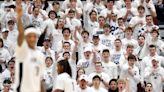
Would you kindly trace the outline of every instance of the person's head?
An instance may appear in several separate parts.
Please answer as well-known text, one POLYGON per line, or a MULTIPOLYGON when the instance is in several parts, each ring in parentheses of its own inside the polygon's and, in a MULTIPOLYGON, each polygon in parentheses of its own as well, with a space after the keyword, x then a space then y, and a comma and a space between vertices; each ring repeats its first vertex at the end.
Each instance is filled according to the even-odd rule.
POLYGON ((50 19, 55 20, 53 19, 57 18, 57 14, 54 10, 50 10, 52 11, 49 11, 48 16, 50 19))
POLYGON ((64 52, 63 55, 64 59, 68 60, 70 57, 70 53, 68 52, 64 52))
POLYGON ((118 89, 121 90, 125 89, 126 85, 126 84, 125 80, 121 79, 120 79, 117 81, 118 85, 118 89))
POLYGON ((158 38, 159 34, 159 30, 155 29, 152 29, 151 32, 151 36, 154 38, 158 38))
POLYGON ((139 45, 139 46, 143 46, 145 42, 145 36, 143 35, 139 35, 137 40, 139 45))
POLYGON ((131 54, 129 55, 128 56, 128 62, 129 66, 134 66, 134 64, 135 64, 137 60, 135 55, 131 54))
POLYGON ((100 87, 101 79, 101 77, 97 75, 95 75, 92 79, 93 87, 98 88, 100 87))
POLYGON ((58 1, 54 1, 52 4, 53 8, 53 10, 58 11, 60 8, 60 3, 58 1))
POLYGON ((126 5, 127 6, 131 6, 132 0, 124 0, 124 1, 126 5))
POLYGON ((129 27, 128 26, 125 30, 125 37, 131 37, 133 33, 133 28, 129 27))
POLYGON ((152 64, 153 68, 157 68, 159 65, 159 60, 155 58, 154 58, 150 61, 152 61, 152 64))
POLYGON ((34 3, 34 7, 36 7, 40 9, 42 5, 41 1, 39 0, 35 0, 33 1, 34 3))
POLYGON ((105 17, 101 16, 99 16, 98 19, 99 25, 103 27, 105 24, 105 17))
POLYGON ((86 59, 90 59, 92 51, 92 48, 90 47, 85 47, 84 50, 84 56, 86 59))
POLYGON ((147 25, 152 25, 153 23, 153 19, 152 15, 146 15, 146 21, 147 25))
POLYGON ((83 30, 81 34, 83 39, 84 40, 88 40, 89 38, 89 32, 84 30, 84 32, 83 30))
POLYGON ((1 39, 0 37, 0 48, 2 48, 4 44, 3 41, 2 37, 1 39))
POLYGON ((11 87, 11 83, 12 83, 10 79, 5 79, 3 82, 3 88, 4 92, 7 91, 9 91, 11 87))
POLYGON ((143 16, 145 12, 145 10, 144 6, 140 5, 140 7, 139 5, 137 9, 139 14, 139 15, 143 16))
POLYGON ((128 44, 126 50, 126 51, 128 54, 132 54, 134 50, 134 46, 130 44, 128 44))
POLYGON ((45 38, 43 44, 43 45, 45 49, 49 49, 50 47, 50 39, 49 38, 45 38))
POLYGON ((70 18, 74 18, 75 16, 76 11, 74 9, 70 9, 68 13, 70 18))
POLYGON ((118 18, 118 26, 123 26, 124 24, 124 20, 121 16, 121 18, 118 18))
POLYGON ((145 92, 153 92, 153 87, 152 83, 146 83, 145 90, 145 92))
POLYGON ((64 51, 70 51, 71 50, 71 46, 70 42, 63 42, 63 47, 64 51))
POLYGON ((115 22, 117 21, 117 14, 116 13, 112 13, 111 16, 111 20, 115 22))
POLYGON ((99 35, 93 35, 93 36, 92 40, 94 45, 98 45, 100 40, 99 35))
POLYGON ((156 46, 154 45, 149 45, 149 53, 152 57, 153 56, 156 54, 156 46))
POLYGON ((71 30, 68 28, 63 28, 62 33, 64 38, 69 38, 71 34, 71 30))
POLYGON ((58 74, 65 73, 69 74, 72 78, 72 73, 70 65, 68 61, 66 60, 60 60, 57 64, 57 70, 58 74))
POLYGON ((46 67, 50 67, 53 63, 53 61, 52 57, 46 57, 45 61, 46 67))
POLYGON ((39 30, 32 25, 30 25, 26 27, 25 30, 25 38, 27 42, 29 48, 34 49, 35 48, 39 37, 41 33, 39 30))
POLYGON ((107 0, 107 7, 110 9, 112 9, 114 4, 115 0, 107 0))
POLYGON ((56 26, 56 29, 63 29, 64 27, 65 22, 64 19, 60 18, 58 18, 56 26))
POLYGON ((7 39, 9 30, 5 28, 3 28, 2 31, 2 37, 5 39, 7 39))
POLYGON ((103 28, 104 32, 104 34, 108 35, 111 31, 111 26, 109 24, 105 24, 103 28))
POLYGON ((41 10, 37 7, 33 7, 33 16, 37 17, 39 15, 40 11, 41 10))
POLYGON ((7 23, 9 30, 13 30, 14 29, 15 21, 10 19, 7 23))
POLYGON ((79 68, 77 71, 76 80, 83 74, 85 74, 85 70, 83 68, 79 68))
POLYGON ((89 14, 91 20, 96 21, 97 19, 97 12, 94 10, 92 10, 89 14))
POLYGON ((109 89, 113 91, 116 90, 117 90, 117 79, 111 79, 109 82, 109 86, 110 88, 109 89))
POLYGON ((115 39, 114 44, 116 48, 116 49, 120 49, 122 45, 122 41, 119 39, 115 39))
POLYGON ((87 88, 87 82, 88 84, 87 75, 82 74, 79 79, 80 82, 79 83, 80 88, 84 90, 85 89, 87 88))
POLYGON ((109 61, 110 53, 109 49, 104 49, 102 53, 102 55, 104 62, 108 62, 109 61))
POLYGON ((103 67, 101 62, 97 61, 96 63, 95 61, 95 68, 97 73, 101 73, 102 71, 102 69, 103 67))
POLYGON ((12 70, 15 68, 15 58, 14 57, 12 58, 8 61, 8 67, 11 71, 12 70))

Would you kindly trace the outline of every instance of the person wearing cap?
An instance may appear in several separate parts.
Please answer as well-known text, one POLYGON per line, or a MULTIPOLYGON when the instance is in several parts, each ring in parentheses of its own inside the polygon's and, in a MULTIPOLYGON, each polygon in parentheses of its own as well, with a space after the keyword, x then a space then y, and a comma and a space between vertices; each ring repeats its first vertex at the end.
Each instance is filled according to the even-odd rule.
POLYGON ((102 44, 108 47, 108 49, 113 49, 114 46, 113 46, 115 38, 116 40, 115 36, 112 35, 111 30, 111 26, 109 24, 105 24, 103 28, 103 32, 105 32, 101 35, 100 36, 100 40, 101 44, 102 44))
POLYGON ((100 76, 99 75, 95 75, 92 79, 93 86, 91 88, 91 92, 106 92, 108 91, 104 88, 100 86, 100 84, 102 80, 100 76))
POLYGON ((16 3, 17 23, 18 23, 17 26, 19 33, 18 37, 16 50, 15 54, 17 62, 16 63, 15 83, 17 91, 22 92, 45 92, 45 90, 43 86, 44 82, 42 78, 45 68, 45 61, 44 63, 45 58, 44 56, 36 47, 37 42, 40 35, 41 34, 39 30, 33 26, 29 26, 24 29, 23 24, 21 19, 23 14, 22 14, 23 12, 21 4, 22 2, 21 0, 17 0, 16 3))
POLYGON ((49 38, 45 38, 43 44, 43 46, 42 47, 38 47, 38 48, 44 55, 46 58, 48 56, 53 58, 54 62, 55 60, 55 55, 54 51, 50 48, 51 46, 50 47, 51 43, 51 42, 49 38))
POLYGON ((88 81, 87 76, 88 75, 82 74, 79 79, 79 85, 77 85, 77 92, 92 92, 90 87, 88 86, 87 85, 88 81))
POLYGON ((95 75, 97 75, 101 78, 100 87, 102 87, 106 89, 108 89, 108 84, 110 80, 111 79, 113 78, 109 77, 109 75, 105 72, 103 70, 103 66, 101 62, 97 61, 96 63, 95 61, 95 72, 89 74, 88 77, 88 85, 90 86, 94 85, 93 84, 92 78, 93 79, 95 75))
POLYGON ((83 54, 84 54, 84 57, 79 60, 77 64, 77 68, 82 68, 86 71, 85 72, 87 75, 95 71, 94 62, 95 62, 92 56, 93 52, 92 54, 92 47, 88 46, 89 47, 85 47, 83 54))
POLYGON ((137 60, 137 59, 135 55, 131 54, 130 54, 127 59, 128 60, 128 64, 125 64, 125 65, 121 67, 120 79, 128 79, 129 81, 129 86, 130 90, 133 90, 130 92, 137 92, 137 84, 141 81, 139 73, 139 71, 138 66, 137 68, 135 64, 137 60))
POLYGON ((162 92, 163 90, 164 75, 164 68, 159 65, 159 60, 156 58, 152 58, 151 62, 152 66, 145 68, 144 77, 145 81, 148 82, 152 83, 153 87, 153 92, 162 92))
POLYGON ((132 44, 134 47, 135 50, 138 46, 137 40, 133 39, 133 28, 129 27, 128 26, 125 30, 125 37, 126 38, 122 39, 123 45, 123 49, 127 49, 126 48, 128 44, 132 44))

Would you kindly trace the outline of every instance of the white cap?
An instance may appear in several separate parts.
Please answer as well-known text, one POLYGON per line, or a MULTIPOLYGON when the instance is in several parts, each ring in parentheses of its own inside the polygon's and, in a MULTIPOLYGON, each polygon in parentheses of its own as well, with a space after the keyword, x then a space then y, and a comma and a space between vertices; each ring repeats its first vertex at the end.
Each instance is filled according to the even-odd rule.
POLYGON ((84 50, 84 52, 90 51, 91 52, 92 52, 92 48, 90 47, 86 47, 84 50))
POLYGON ((37 28, 31 27, 29 29, 28 27, 25 31, 25 36, 29 34, 30 33, 34 33, 39 36, 41 35, 41 33, 37 28))
POLYGON ((80 81, 83 80, 87 81, 87 77, 88 79, 87 75, 83 74, 82 74, 79 79, 80 81))
POLYGON ((4 29, 3 27, 2 32, 8 32, 9 30, 5 28, 4 29))

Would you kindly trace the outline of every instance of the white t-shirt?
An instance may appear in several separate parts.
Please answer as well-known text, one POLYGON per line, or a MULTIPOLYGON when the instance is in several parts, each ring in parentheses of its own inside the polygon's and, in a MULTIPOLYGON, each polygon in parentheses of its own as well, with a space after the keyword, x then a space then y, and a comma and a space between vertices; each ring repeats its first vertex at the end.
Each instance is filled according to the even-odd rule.
POLYGON ((44 61, 45 59, 43 55, 40 51, 36 49, 34 50, 29 48, 26 41, 25 40, 22 44, 22 46, 17 46, 16 51, 16 67, 15 82, 17 86, 20 85, 20 92, 37 92, 41 91, 40 87, 42 78, 45 68, 45 61, 44 61), (23 75, 21 83, 21 85, 19 80, 20 78, 20 73, 21 69, 19 65, 21 64, 19 63, 23 63, 22 70, 23 68, 22 73, 22 77, 23 75))
POLYGON ((70 75, 69 75, 66 73, 61 73, 63 74, 59 74, 56 79, 56 83, 54 87, 54 90, 59 89, 64 91, 65 92, 77 92, 76 89, 76 84, 74 80, 72 79, 71 79, 70 75))
POLYGON ((138 47, 138 43, 137 40, 133 39, 129 39, 126 38, 122 39, 123 50, 124 49, 126 49, 129 44, 134 46, 134 50, 135 49, 138 47))
MULTIPOLYGON (((100 14, 100 16, 104 16, 106 18, 108 14, 111 14, 112 10, 110 10, 106 8, 102 10, 100 14)), ((113 6, 113 12, 114 14, 118 14, 120 12, 117 10, 118 9, 113 6)))
POLYGON ((93 87, 91 87, 91 91, 89 92, 109 92, 107 90, 102 87, 98 88, 100 89, 96 89, 93 87))
MULTIPOLYGON (((6 49, 2 47, 1 49, 0 47, 0 59, 4 61, 6 61, 6 64, 11 58, 11 56, 7 49, 6 49)), ((1 64, 3 69, 5 69, 5 64, 1 64)))
POLYGON ((81 89, 79 85, 78 84, 76 90, 77 88, 77 92, 92 92, 90 87, 86 86, 88 87, 85 89, 81 89))
POLYGON ((18 30, 14 29, 14 30, 8 32, 8 36, 7 39, 8 39, 15 45, 16 45, 18 34, 18 30))

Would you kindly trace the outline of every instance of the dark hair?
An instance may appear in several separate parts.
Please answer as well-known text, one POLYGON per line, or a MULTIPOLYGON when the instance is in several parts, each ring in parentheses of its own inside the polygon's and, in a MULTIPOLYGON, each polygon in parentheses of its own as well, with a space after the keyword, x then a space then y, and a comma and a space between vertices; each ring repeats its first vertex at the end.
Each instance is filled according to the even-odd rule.
POLYGON ((70 42, 66 41, 62 43, 64 44, 62 45, 66 44, 69 44, 71 46, 70 42))
POLYGON ((102 53, 106 52, 110 53, 109 49, 104 49, 102 53))
POLYGON ((145 9, 143 5, 139 5, 137 9, 139 10, 140 9, 146 10, 145 9))
POLYGON ((0 73, 4 72, 3 71, 1 63, 0 66, 0 73))
POLYGON ((63 67, 63 73, 68 73, 72 78, 72 73, 70 65, 68 61, 69 60, 60 60, 58 63, 59 65, 63 67))
POLYGON ((46 10, 49 6, 48 1, 46 0, 45 1, 43 4, 43 0, 42 3, 43 5, 44 3, 44 5, 43 10, 46 10))
POLYGON ((54 10, 50 10, 52 11, 49 11, 48 16, 50 19, 50 14, 54 13, 55 14, 55 18, 57 18, 57 14, 54 10))
POLYGON ((39 9, 39 8, 34 6, 32 10, 34 11, 36 7, 37 8, 39 9))
POLYGON ((15 57, 12 57, 8 62, 7 64, 9 65, 10 61, 11 62, 15 63, 15 57))
POLYGON ((62 33, 63 35, 64 31, 68 30, 70 34, 71 32, 72 31, 68 28, 63 28, 62 33))
POLYGON ((49 60, 53 61, 52 57, 48 56, 47 58, 46 56, 45 62, 47 59, 51 59, 49 60))
POLYGON ((152 83, 148 82, 147 84, 146 82, 146 87, 149 83, 152 87, 153 86, 152 83))
POLYGON ((127 30, 131 30, 133 33, 133 28, 132 27, 128 27, 125 29, 125 33, 127 30))
POLYGON ((98 13, 94 10, 91 10, 91 12, 89 14, 90 17, 92 13, 95 12, 96 14, 98 13))
POLYGON ((113 81, 117 83, 117 79, 112 79, 109 81, 109 85, 112 83, 110 82, 114 82, 113 81))
POLYGON ((116 20, 123 20, 123 21, 125 20, 121 17, 116 20))
POLYGON ((105 21, 105 17, 103 16, 99 16, 98 19, 103 18, 105 21))
POLYGON ((131 59, 135 59, 133 60, 137 61, 136 56, 132 54, 131 54, 129 55, 128 56, 128 61, 131 59))
POLYGON ((69 55, 71 54, 69 52, 65 52, 64 51, 63 56, 66 54, 70 54, 69 55))
POLYGON ((102 62, 97 61, 96 63, 95 61, 95 67, 98 63, 99 64, 102 66, 102 62))
POLYGON ((37 28, 32 24, 30 24, 26 26, 25 29, 25 30, 29 28, 37 28))
POLYGON ((61 4, 57 1, 55 1, 52 3, 53 7, 56 3, 56 5, 60 5, 61 4))
POLYGON ((115 0, 107 0, 107 3, 112 1, 114 4, 115 0))
POLYGON ((151 44, 150 46, 149 44, 149 48, 156 48, 156 45, 151 44))
POLYGON ((79 79, 77 78, 81 76, 78 76, 78 72, 81 70, 83 70, 83 71, 85 75, 85 71, 84 68, 79 68, 76 73, 76 80, 79 79))
POLYGON ((158 30, 154 28, 151 30, 151 33, 156 32, 159 37, 159 30, 158 30))
POLYGON ((96 75, 91 79, 93 80, 97 78, 100 80, 101 80, 100 76, 96 75))
POLYGON ((3 84, 7 84, 5 83, 10 84, 13 82, 8 78, 4 80, 3 83, 3 84))
POLYGON ((2 42, 2 48, 4 45, 4 43, 2 38, 0 38, 0 42, 2 42))
POLYGON ((110 28, 111 30, 111 26, 110 25, 106 23, 103 27, 104 28, 110 28))
POLYGON ((118 41, 122 43, 122 41, 118 38, 114 40, 116 41, 114 42, 118 41))
POLYGON ((87 33, 89 37, 89 32, 85 30, 81 32, 81 36, 82 35, 85 33, 87 33))
POLYGON ((143 37, 145 40, 145 36, 143 35, 139 35, 137 39, 140 39, 138 38, 143 37))

